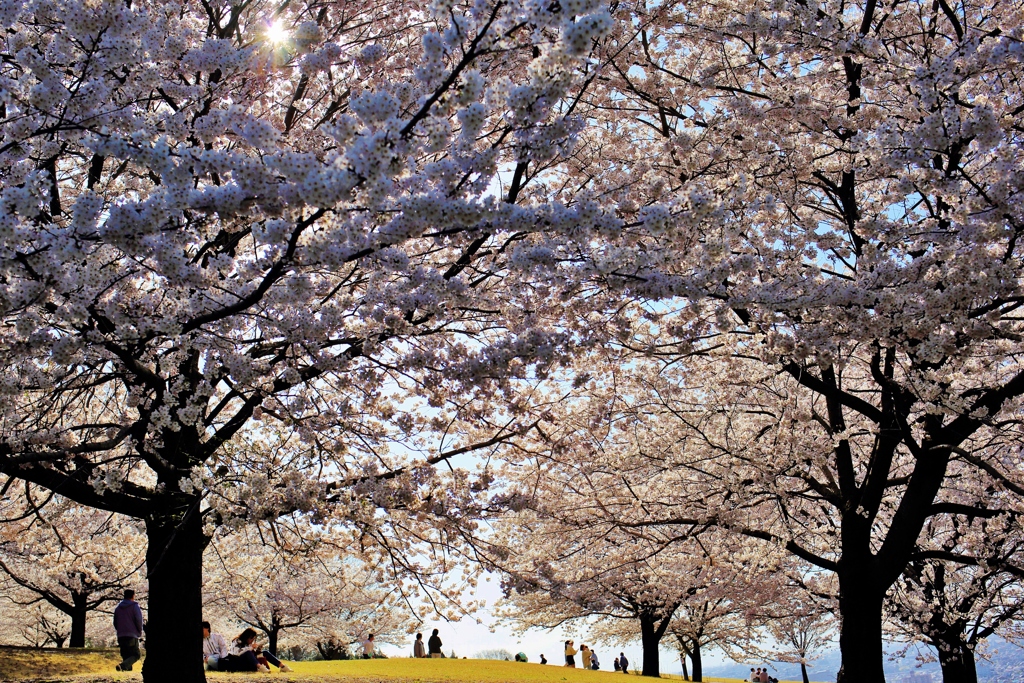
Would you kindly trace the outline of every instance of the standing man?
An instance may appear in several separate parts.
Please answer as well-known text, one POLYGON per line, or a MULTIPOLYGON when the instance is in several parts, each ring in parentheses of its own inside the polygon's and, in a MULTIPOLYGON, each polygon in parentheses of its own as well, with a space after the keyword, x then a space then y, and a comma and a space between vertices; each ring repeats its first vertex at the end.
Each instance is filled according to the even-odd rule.
POLYGON ((229 651, 228 645, 224 637, 220 634, 211 633, 211 624, 207 621, 202 621, 203 643, 203 653, 206 671, 218 671, 220 662, 228 657, 229 651))
POLYGON ((140 606, 134 599, 135 591, 128 589, 124 591, 124 598, 116 607, 113 613, 113 623, 116 633, 122 662, 114 667, 116 671, 132 671, 133 664, 141 659, 139 643, 144 627, 142 611, 140 606))
POLYGON ((628 664, 629 664, 628 660, 624 654, 620 652, 620 658, 619 656, 620 666, 623 673, 628 674, 628 664))
POLYGON ((438 635, 439 631, 438 629, 434 629, 431 636, 428 640, 428 650, 431 658, 442 658, 442 642, 438 635))
POLYGON ((426 650, 425 645, 422 638, 422 633, 417 633, 416 638, 414 644, 414 658, 426 658, 426 650))

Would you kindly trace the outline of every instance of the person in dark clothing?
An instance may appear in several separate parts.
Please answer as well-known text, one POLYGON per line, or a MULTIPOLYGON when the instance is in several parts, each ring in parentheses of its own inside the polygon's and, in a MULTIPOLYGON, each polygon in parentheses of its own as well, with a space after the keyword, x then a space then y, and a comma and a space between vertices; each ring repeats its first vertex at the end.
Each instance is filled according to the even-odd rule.
POLYGON ((620 653, 619 661, 622 672, 628 674, 628 660, 624 654, 625 653, 620 653))
POLYGON ((139 640, 142 636, 144 625, 141 607, 134 599, 135 592, 129 589, 124 591, 124 598, 115 608, 113 615, 113 623, 116 633, 122 661, 114 667, 116 671, 132 671, 133 664, 141 659, 139 640))
POLYGON ((269 672, 269 667, 263 665, 259 660, 259 647, 256 643, 256 631, 251 628, 246 628, 232 643, 228 657, 220 665, 220 671, 235 672, 269 672))
POLYGON ((265 672, 269 671, 268 663, 276 666, 283 672, 292 671, 289 667, 268 651, 262 650, 261 646, 256 642, 257 634, 253 628, 246 628, 235 640, 232 645, 229 656, 221 665, 220 671, 239 672, 265 672), (264 664, 260 659, 265 660, 268 664, 264 664))
POLYGON ((434 629, 431 636, 428 640, 428 650, 430 658, 442 658, 442 642, 438 635, 439 631, 438 629, 434 629))
POLYGON ((549 662, 548 661, 544 655, 545 654, 541 654, 540 657, 540 664, 546 664, 549 662))

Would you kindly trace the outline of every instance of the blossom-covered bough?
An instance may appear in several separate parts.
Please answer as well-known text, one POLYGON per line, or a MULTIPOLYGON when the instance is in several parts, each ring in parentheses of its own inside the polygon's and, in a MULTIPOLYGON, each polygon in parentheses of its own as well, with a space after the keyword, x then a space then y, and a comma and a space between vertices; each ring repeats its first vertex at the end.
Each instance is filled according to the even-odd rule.
POLYGON ((586 55, 611 19, 590 0, 559 7, 515 0, 415 3, 28 0, 1 3, 0 208, 0 471, 82 504, 144 520, 148 539, 147 681, 202 681, 199 634, 202 552, 218 523, 298 511, 362 528, 361 542, 392 541, 382 552, 408 571, 418 570, 413 557, 442 556, 489 505, 486 481, 457 468, 446 478, 432 466, 476 447, 497 444, 525 427, 512 417, 491 423, 481 398, 508 377, 551 364, 566 333, 538 322, 564 299, 546 295, 572 286, 552 273, 593 228, 613 235, 620 222, 589 201, 555 203, 536 177, 572 154, 583 94, 594 81, 586 55), (418 542, 428 549, 403 558, 401 551, 418 542))

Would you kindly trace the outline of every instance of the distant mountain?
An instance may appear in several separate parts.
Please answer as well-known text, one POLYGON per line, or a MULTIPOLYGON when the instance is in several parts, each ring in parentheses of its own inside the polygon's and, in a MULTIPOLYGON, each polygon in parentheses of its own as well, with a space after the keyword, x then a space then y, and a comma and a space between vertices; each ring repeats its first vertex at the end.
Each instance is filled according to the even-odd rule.
MULTIPOLYGON (((988 661, 981 659, 977 662, 979 683, 1024 683, 1024 649, 1011 643, 992 638, 987 649, 988 661)), ((887 659, 884 665, 887 683, 942 683, 941 671, 937 662, 922 663, 915 659, 912 650, 905 658, 887 659)), ((808 674, 812 681, 834 682, 841 662, 839 650, 825 653, 808 667, 808 674)), ((765 662, 753 662, 749 664, 731 663, 706 667, 705 672, 708 676, 741 678, 748 678, 751 667, 765 666, 765 662)), ((782 680, 800 680, 800 665, 768 661, 767 665, 772 675, 782 680)))

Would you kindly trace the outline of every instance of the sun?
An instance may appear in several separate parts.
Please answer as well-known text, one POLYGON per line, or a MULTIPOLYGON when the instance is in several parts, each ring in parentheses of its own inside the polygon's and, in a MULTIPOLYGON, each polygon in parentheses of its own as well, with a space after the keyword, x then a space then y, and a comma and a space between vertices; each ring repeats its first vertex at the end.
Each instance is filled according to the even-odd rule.
POLYGON ((289 37, 289 34, 287 30, 280 21, 275 20, 267 25, 265 35, 267 40, 273 44, 281 44, 287 41, 289 37))

